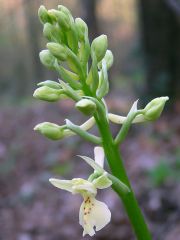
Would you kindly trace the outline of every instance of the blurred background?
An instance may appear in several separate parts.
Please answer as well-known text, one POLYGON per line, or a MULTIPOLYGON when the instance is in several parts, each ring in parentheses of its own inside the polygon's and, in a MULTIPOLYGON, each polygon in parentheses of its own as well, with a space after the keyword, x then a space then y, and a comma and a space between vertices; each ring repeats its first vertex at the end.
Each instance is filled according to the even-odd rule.
MULTIPOLYGON (((74 109, 74 103, 68 100, 52 104, 34 100, 32 95, 37 83, 48 79, 55 80, 59 77, 41 65, 39 58, 39 52, 45 48, 45 40, 42 35, 42 26, 39 22, 37 15, 38 8, 42 4, 49 8, 56 8, 58 4, 63 4, 71 10, 74 17, 81 17, 88 23, 91 39, 103 33, 107 35, 109 40, 109 48, 113 52, 115 61, 109 75, 111 90, 106 99, 111 112, 118 113, 122 115, 127 113, 134 101, 138 98, 141 106, 145 105, 149 100, 155 97, 168 95, 170 100, 160 119, 154 123, 133 126, 128 137, 121 148, 124 161, 131 181, 152 233, 154 240, 178 240, 180 233, 180 108, 180 4, 178 0, 71 0, 0 0, 0 53, 1 57, 0 66, 0 211, 0 240, 64 240, 72 238, 77 239, 82 239, 82 229, 78 222, 78 213, 81 200, 79 196, 75 196, 56 189, 49 184, 48 179, 54 177, 70 179, 74 177, 87 177, 92 170, 75 155, 79 154, 93 157, 93 145, 86 143, 79 138, 75 137, 56 142, 48 140, 33 131, 33 127, 38 123, 48 121, 62 125, 66 117, 78 124, 84 122, 84 117, 74 109)), ((97 233, 94 239, 101 240, 130 240, 134 239, 127 217, 117 196, 110 188, 99 193, 98 199, 105 201, 108 205, 112 212, 112 222, 101 231, 97 233)), ((112 125, 112 130, 114 134, 118 132, 119 126, 112 125)))

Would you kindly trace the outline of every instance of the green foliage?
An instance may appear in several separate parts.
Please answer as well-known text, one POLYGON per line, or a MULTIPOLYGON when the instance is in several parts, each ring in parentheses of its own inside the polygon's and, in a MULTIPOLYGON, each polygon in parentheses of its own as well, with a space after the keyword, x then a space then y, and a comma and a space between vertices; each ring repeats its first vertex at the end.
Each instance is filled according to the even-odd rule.
POLYGON ((174 162, 170 162, 166 160, 162 160, 152 169, 148 172, 151 183, 155 186, 160 186, 164 184, 168 181, 177 182, 175 181, 180 181, 180 155, 178 151, 175 157, 175 161, 174 162))
POLYGON ((150 171, 149 172, 150 179, 153 185, 158 186, 159 186, 165 183, 165 181, 169 178, 171 171, 170 172, 170 167, 168 163, 163 161, 161 161, 150 171))
POLYGON ((52 166, 51 170, 54 174, 59 175, 65 175, 72 172, 73 166, 72 167, 72 162, 68 162, 66 163, 61 164, 57 164, 53 166, 52 166))

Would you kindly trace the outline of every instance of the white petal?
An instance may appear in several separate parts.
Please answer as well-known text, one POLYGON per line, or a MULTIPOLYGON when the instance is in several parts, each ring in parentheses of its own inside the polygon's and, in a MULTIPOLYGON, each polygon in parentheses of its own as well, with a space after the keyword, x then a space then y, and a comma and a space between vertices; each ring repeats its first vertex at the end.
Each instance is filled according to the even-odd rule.
POLYGON ((112 181, 107 177, 107 173, 105 172, 104 171, 103 175, 99 176, 98 178, 94 179, 92 183, 93 183, 96 188, 101 189, 107 188, 111 186, 112 185, 112 181))
POLYGON ((89 224, 88 223, 84 229, 83 233, 83 237, 87 234, 91 236, 91 238, 94 234, 95 236, 95 231, 93 227, 89 224))
POLYGON ((83 236, 85 236, 87 234, 91 236, 93 236, 95 233, 94 228, 94 224, 93 226, 91 225, 87 222, 85 222, 84 215, 84 207, 85 205, 83 200, 83 204, 82 202, 79 213, 79 223, 83 228, 84 229, 83 232, 83 236))
POLYGON ((94 158, 96 163, 103 168, 104 166, 104 149, 101 147, 95 147, 94 150, 94 158))
POLYGON ((72 189, 73 185, 72 180, 61 180, 52 178, 48 180, 54 185, 54 186, 63 190, 65 190, 71 192, 74 190, 72 189))
POLYGON ((79 216, 79 224, 82 226, 84 226, 84 221, 83 217, 84 213, 84 200, 80 207, 79 216))
POLYGON ((94 206, 90 215, 90 217, 94 220, 94 224, 96 228, 96 231, 99 231, 100 230, 106 225, 110 222, 111 217, 111 213, 107 205, 104 203, 95 199, 94 200, 94 206))
POLYGON ((83 228, 84 229, 83 232, 83 237, 87 234, 91 236, 91 237, 95 234, 94 227, 94 223, 89 220, 87 214, 85 219, 84 215, 84 211, 85 205, 86 205, 84 201, 83 202, 81 205, 79 212, 79 223, 83 228))
POLYGON ((79 217, 79 221, 80 225, 84 228, 83 235, 89 234, 91 236, 95 235, 94 226, 96 230, 97 231, 101 230, 104 226, 108 224, 111 218, 111 213, 106 204, 95 199, 95 198, 92 197, 88 199, 90 200, 89 202, 87 198, 85 198, 80 208, 79 217))

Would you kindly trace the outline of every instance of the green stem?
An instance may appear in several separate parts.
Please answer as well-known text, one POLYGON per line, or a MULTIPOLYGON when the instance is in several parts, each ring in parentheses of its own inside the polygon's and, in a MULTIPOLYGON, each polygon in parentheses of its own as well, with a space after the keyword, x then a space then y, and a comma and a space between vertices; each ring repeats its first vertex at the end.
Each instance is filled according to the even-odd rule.
POLYGON ((101 143, 101 138, 87 132, 77 125, 76 125, 71 122, 69 121, 71 120, 66 119, 66 126, 68 129, 82 137, 84 139, 93 143, 97 145, 101 145, 102 141, 101 143))
MULTIPOLYGON (((123 195, 121 189, 118 188, 119 185, 113 184, 113 188, 119 196, 122 201, 128 215, 130 221, 135 233, 137 240, 152 240, 151 235, 146 224, 144 217, 139 207, 135 196, 130 183, 125 169, 118 149, 118 145, 114 142, 106 115, 106 111, 103 111, 102 108, 105 105, 97 100, 98 102, 97 106, 99 111, 97 111, 94 115, 95 120, 101 136, 102 141, 102 145, 104 149, 112 174, 130 188, 130 192, 123 195)), ((92 96, 92 95, 84 79, 83 83, 83 90, 87 96, 92 96)))
POLYGON ((135 196, 132 189, 128 178, 119 152, 118 147, 114 142, 105 114, 104 116, 96 114, 95 117, 94 115, 98 127, 102 138, 102 142, 104 149, 112 174, 129 187, 131 191, 127 194, 121 194, 117 186, 114 185, 113 188, 117 193, 122 200, 124 206, 126 210, 135 233, 138 240, 151 240, 151 236, 150 234, 142 213, 139 207, 135 196))

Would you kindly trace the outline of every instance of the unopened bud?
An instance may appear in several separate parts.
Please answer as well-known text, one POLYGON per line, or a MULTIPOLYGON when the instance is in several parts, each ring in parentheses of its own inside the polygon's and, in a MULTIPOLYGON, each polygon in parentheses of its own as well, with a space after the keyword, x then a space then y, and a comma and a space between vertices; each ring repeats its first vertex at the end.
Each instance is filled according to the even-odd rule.
POLYGON ((52 140, 58 140, 63 138, 64 136, 63 132, 64 132, 63 128, 60 126, 56 124, 48 122, 43 122, 45 123, 41 123, 35 126, 34 130, 39 132, 46 137, 52 140))
POLYGON ((41 87, 41 86, 45 86, 55 89, 59 89, 57 90, 61 89, 61 85, 58 83, 54 81, 50 80, 46 80, 46 81, 41 82, 37 84, 37 85, 41 87))
POLYGON ((63 90, 59 90, 45 86, 43 86, 38 88, 37 88, 34 93, 33 96, 37 99, 38 99, 50 102, 54 102, 59 100, 63 98, 63 94, 64 92, 63 90))
POLYGON ((60 12, 54 9, 50 9, 49 11, 48 9, 48 14, 53 21, 57 22, 57 13, 60 12))
POLYGON ((41 5, 38 11, 38 15, 41 22, 43 24, 48 23, 46 22, 51 22, 51 19, 46 8, 44 7, 46 6, 41 5))
POLYGON ((149 121, 152 121, 158 119, 162 112, 164 108, 165 103, 169 100, 169 97, 165 96, 167 97, 161 97, 153 99, 152 101, 148 103, 144 109, 144 114, 143 114, 145 119, 149 121))
POLYGON ((68 15, 61 11, 60 10, 57 16, 59 27, 60 25, 63 29, 68 30, 71 28, 71 23, 70 19, 68 15))
POLYGON ((94 39, 91 46, 91 51, 93 55, 93 52, 96 56, 98 62, 100 62, 103 58, 105 55, 107 48, 108 43, 107 42, 107 37, 106 35, 102 35, 94 39))
POLYGON ((82 99, 76 103, 76 108, 80 111, 86 115, 93 115, 94 111, 95 113, 96 108, 96 104, 92 101, 88 99, 82 99))
POLYGON ((46 66, 46 67, 50 69, 54 69, 55 60, 56 60, 54 56, 51 54, 49 50, 42 50, 39 55, 41 63, 46 66))
MULTIPOLYGON (((103 59, 104 60, 105 60, 107 68, 107 70, 112 66, 113 62, 113 55, 111 50, 107 50, 105 55, 103 59)), ((99 62, 98 67, 100 70, 102 67, 102 62, 103 61, 99 62)))
POLYGON ((53 31, 53 25, 49 23, 45 23, 44 26, 43 31, 43 35, 49 40, 51 40, 53 33, 52 35, 53 31))
POLYGON ((67 53, 65 47, 62 45, 57 43, 53 43, 53 42, 51 43, 47 43, 47 47, 53 56, 54 56, 61 61, 65 61, 67 58, 67 53))
POLYGON ((69 9, 62 5, 58 5, 58 10, 62 11, 64 13, 69 16, 70 20, 73 21, 73 18, 71 12, 70 13, 69 9))
POLYGON ((75 21, 76 29, 78 34, 78 38, 80 41, 84 41, 85 37, 85 34, 88 34, 88 28, 86 23, 80 18, 76 18, 75 21))

